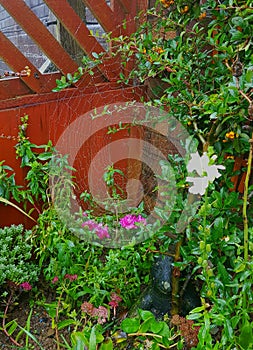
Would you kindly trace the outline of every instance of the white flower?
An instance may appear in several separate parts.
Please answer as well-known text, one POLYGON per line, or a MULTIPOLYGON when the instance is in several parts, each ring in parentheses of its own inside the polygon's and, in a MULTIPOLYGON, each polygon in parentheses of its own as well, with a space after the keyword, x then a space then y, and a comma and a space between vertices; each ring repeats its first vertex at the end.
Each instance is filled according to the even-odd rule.
MULTIPOLYGON (((210 165, 210 160, 206 152, 201 156, 200 156, 198 152, 191 154, 191 159, 188 164, 187 167, 188 172, 195 172, 200 176, 196 177, 186 177, 186 181, 194 183, 189 189, 189 193, 204 195, 205 191, 208 186, 209 182, 214 182, 215 178, 219 178, 221 175, 217 169, 225 170, 225 167, 221 165, 213 165, 215 164, 210 165)), ((216 159, 215 156, 211 159, 216 159)))

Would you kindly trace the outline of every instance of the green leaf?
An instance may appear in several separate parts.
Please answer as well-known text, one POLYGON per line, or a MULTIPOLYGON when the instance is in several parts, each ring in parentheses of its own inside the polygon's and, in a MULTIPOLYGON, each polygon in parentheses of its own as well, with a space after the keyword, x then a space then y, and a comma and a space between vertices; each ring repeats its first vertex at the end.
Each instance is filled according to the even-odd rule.
POLYGON ((139 318, 135 317, 137 318, 126 318, 126 319, 122 321, 121 326, 122 330, 127 333, 133 333, 137 332, 140 326, 140 322, 139 318))
POLYGON ((235 273, 239 273, 240 272, 245 271, 246 265, 245 263, 242 263, 236 268, 235 273))
POLYGON ((96 326, 93 326, 91 332, 89 340, 89 350, 96 350, 96 326))
POLYGON ((111 339, 109 338, 104 342, 102 343, 99 349, 102 350, 113 350, 113 343, 111 339))
POLYGON ((253 322, 251 325, 247 320, 241 330, 241 332, 239 338, 239 343, 242 348, 246 350, 250 349, 252 348, 253 340, 253 330, 252 332, 253 322))
POLYGON ((141 317, 142 320, 146 320, 151 318, 155 319, 154 314, 151 312, 147 310, 143 310, 139 309, 139 313, 141 317))
MULTIPOLYGON (((204 306, 200 306, 198 307, 197 307, 190 311, 190 314, 194 313, 198 313, 205 310, 207 308, 204 306)), ((188 320, 188 315, 187 318, 188 320)))
POLYGON ((13 320, 7 324, 6 327, 7 329, 8 327, 8 334, 11 335, 12 335, 14 331, 15 331, 18 326, 17 322, 14 320, 13 320))
POLYGON ((40 344, 36 337, 27 330, 19 325, 18 326, 19 328, 36 343, 41 350, 45 350, 44 349, 40 344))
POLYGON ((168 338, 168 336, 170 333, 170 329, 167 323, 163 321, 159 322, 161 323, 162 327, 160 331, 159 330, 159 335, 163 336, 164 337, 168 338))
POLYGON ((163 323, 161 322, 159 322, 155 320, 153 320, 153 323, 152 321, 150 329, 153 333, 157 334, 161 331, 163 327, 163 323))
POLYGON ((64 320, 60 322, 59 322, 57 326, 58 330, 65 328, 65 327, 76 323, 73 319, 66 319, 64 320))
POLYGON ((117 331, 113 333, 112 338, 115 343, 120 343, 124 342, 127 338, 127 334, 124 332, 120 330, 117 330, 117 331))
POLYGON ((68 73, 67 76, 66 76, 68 81, 72 81, 73 77, 72 78, 72 74, 68 73))
POLYGON ((141 325, 139 329, 140 334, 141 333, 145 333, 150 330, 152 322, 154 319, 155 318, 151 317, 147 319, 141 324, 141 325))
POLYGON ((40 160, 47 160, 52 158, 52 152, 45 152, 40 154, 39 153, 38 158, 40 160))
POLYGON ((87 340, 82 332, 74 332, 71 334, 71 338, 73 346, 73 350, 83 350, 88 344, 87 340))
POLYGON ((202 315, 201 313, 193 313, 187 316, 188 321, 189 320, 194 320, 199 319, 203 316, 202 315))

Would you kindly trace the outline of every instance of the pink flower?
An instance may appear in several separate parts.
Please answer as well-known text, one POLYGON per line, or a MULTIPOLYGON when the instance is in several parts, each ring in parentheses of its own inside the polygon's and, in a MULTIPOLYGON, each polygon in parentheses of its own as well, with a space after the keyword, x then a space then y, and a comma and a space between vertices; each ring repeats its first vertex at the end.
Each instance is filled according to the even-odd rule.
POLYGON ((118 304, 121 300, 122 302, 122 298, 114 292, 112 292, 110 298, 111 296, 111 301, 107 304, 113 309, 113 313, 115 317, 116 315, 116 308, 117 308, 119 304, 118 304))
POLYGON ((110 301, 108 304, 111 308, 116 309, 118 306, 118 302, 114 300, 110 301))
POLYGON ((108 317, 108 312, 107 308, 103 306, 99 306, 98 308, 94 307, 92 303, 86 302, 84 302, 81 306, 81 310, 85 313, 92 317, 98 317, 98 323, 101 324, 105 323, 107 321, 108 317))
POLYGON ((87 226, 90 230, 95 232, 100 239, 109 238, 110 238, 110 236, 108 232, 108 227, 103 225, 102 223, 98 223, 95 221, 90 219, 82 223, 82 228, 83 227, 87 226))
POLYGON ((69 274, 65 274, 64 278, 66 279, 70 279, 68 280, 71 281, 71 282, 77 279, 78 275, 76 274, 73 275, 69 274))
POLYGON ((25 283, 22 283, 18 286, 22 289, 28 291, 32 289, 32 286, 27 282, 23 282, 25 283))
POLYGON ((114 292, 112 292, 110 296, 111 297, 111 301, 120 302, 122 301, 122 298, 114 292))
POLYGON ((95 313, 94 311, 94 316, 98 316, 98 323, 101 324, 105 323, 107 321, 108 317, 108 312, 107 308, 103 306, 99 306, 99 307, 94 309, 95 313))
POLYGON ((88 302, 84 302, 81 306, 81 308, 82 312, 86 313, 90 315, 93 315, 94 311, 95 308, 94 308, 93 304, 92 304, 88 302))
POLYGON ((53 284, 57 283, 59 280, 58 276, 55 276, 52 281, 53 284))
POLYGON ((134 224, 136 223, 140 223, 144 225, 146 225, 146 219, 144 218, 140 215, 136 216, 137 215, 128 214, 127 215, 120 219, 120 225, 128 230, 137 228, 139 227, 134 224))
POLYGON ((99 223, 95 231, 97 235, 100 239, 106 238, 110 238, 110 236, 108 232, 108 228, 107 226, 103 226, 100 222, 100 225, 99 223))

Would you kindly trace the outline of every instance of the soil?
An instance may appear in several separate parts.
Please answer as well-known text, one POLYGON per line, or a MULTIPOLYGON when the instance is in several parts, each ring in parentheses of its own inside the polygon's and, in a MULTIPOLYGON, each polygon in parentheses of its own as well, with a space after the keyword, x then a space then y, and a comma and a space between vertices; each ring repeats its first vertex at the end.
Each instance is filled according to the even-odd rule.
MULTIPOLYGON (((52 328, 52 320, 43 307, 36 305, 32 306, 32 313, 30 321, 30 328, 29 332, 36 338, 41 347, 29 337, 29 347, 26 346, 26 334, 24 334, 18 339, 18 343, 23 346, 18 346, 13 343, 3 331, 0 331, 0 350, 5 349, 19 349, 26 350, 30 349, 39 350, 57 350, 56 340, 56 336, 55 332, 52 328)), ((7 316, 5 323, 6 324, 12 320, 16 320, 20 326, 25 327, 27 323, 28 316, 31 311, 31 307, 29 303, 29 293, 22 293, 17 302, 11 305, 8 311, 7 316)), ((62 335, 70 344, 69 336, 71 331, 67 328, 60 330, 59 332, 59 336, 62 343, 62 335)), ((5 308, 5 304, 1 304, 0 311, 2 316, 5 308)), ((12 334, 13 338, 15 338, 20 329, 19 328, 12 334)), ((2 327, 2 322, 3 318, 1 316, 0 323, 0 327, 2 327)), ((65 349, 62 346, 61 349, 65 349)))

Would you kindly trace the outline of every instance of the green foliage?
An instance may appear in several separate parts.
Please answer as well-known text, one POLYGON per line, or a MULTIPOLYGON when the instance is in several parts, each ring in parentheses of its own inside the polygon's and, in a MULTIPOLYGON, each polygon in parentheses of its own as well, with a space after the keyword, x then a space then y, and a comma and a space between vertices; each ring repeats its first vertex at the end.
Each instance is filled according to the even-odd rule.
MULTIPOLYGON (((134 35, 111 38, 117 55, 121 55, 124 69, 133 58, 136 64, 128 76, 122 71, 119 80, 129 84, 133 82, 151 84, 155 81, 155 87, 152 92, 153 98, 149 103, 164 109, 186 127, 193 140, 198 140, 192 147, 190 140, 188 147, 191 153, 197 150, 217 155, 218 164, 224 164, 226 169, 219 181, 209 186, 198 210, 184 232, 178 235, 177 223, 186 205, 188 183, 185 182, 187 161, 176 155, 168 157, 168 161, 161 164, 161 181, 170 178, 172 165, 175 175, 177 193, 173 210, 167 200, 162 210, 155 212, 167 222, 160 230, 137 246, 109 249, 89 244, 82 240, 62 222, 48 192, 49 176, 53 177, 52 187, 64 200, 71 195, 71 190, 75 185, 72 177, 67 175, 70 169, 66 158, 56 154, 52 144, 38 146, 30 142, 26 135, 28 116, 22 117, 16 151, 22 167, 27 168, 26 187, 17 186, 13 170, 1 161, 0 166, 0 197, 22 203, 30 202, 35 208, 38 201, 43 202, 44 206, 32 231, 24 234, 21 226, 2 229, 3 235, 0 239, 2 249, 0 285, 9 280, 19 283, 36 279, 38 271, 42 269, 45 280, 55 289, 56 299, 49 303, 41 300, 52 320, 52 327, 58 330, 71 326, 71 346, 64 339, 64 346, 68 349, 123 349, 130 344, 135 349, 151 348, 155 349, 175 347, 182 349, 184 345, 177 332, 171 329, 165 321, 157 321, 151 312, 140 310, 137 316, 127 318, 119 325, 113 317, 112 309, 105 325, 98 324, 97 319, 82 314, 80 310, 81 303, 88 301, 97 307, 104 306, 110 310, 109 303, 111 292, 118 292, 122 298, 122 307, 129 308, 140 293, 142 286, 149 283, 149 271, 155 254, 166 253, 181 241, 181 260, 175 262, 175 266, 190 273, 197 282, 202 303, 186 317, 199 325, 199 343, 195 349, 252 349, 253 338, 252 329, 253 300, 252 229, 252 209, 249 205, 252 194, 252 185, 243 199, 241 194, 233 191, 232 177, 239 175, 244 169, 234 171, 236 157, 252 159, 250 143, 252 136, 252 112, 253 62, 251 46, 252 42, 253 6, 251 0, 246 2, 227 0, 220 2, 209 0, 204 2, 157 0, 157 7, 148 11, 150 21, 144 21, 134 35), (31 251, 35 253, 35 264, 30 261, 31 251), (72 281, 66 280, 67 275, 78 276, 72 281), (244 254, 247 246, 251 254, 244 254), (243 205, 247 210, 242 215, 243 205)), ((103 57, 93 52, 92 58, 84 57, 84 68, 80 68, 73 76, 69 74, 57 81, 57 86, 53 91, 59 91, 76 83, 84 73, 94 74, 93 69, 102 62, 103 57)), ((124 197, 114 177, 123 178, 123 173, 110 164, 103 177, 116 209, 118 198, 124 197)), ((98 222, 106 222, 109 228, 119 220, 118 216, 105 214, 98 218, 98 222)), ((95 204, 88 192, 81 194, 81 200, 92 205, 88 214, 92 217, 95 204)), ((131 126, 119 124, 119 128, 109 129, 108 134, 117 132, 131 126)), ((8 323, 9 332, 13 333, 18 327, 16 321, 8 323)), ((80 213, 76 214, 76 222, 81 225, 80 213)), ((163 190, 165 195, 171 193, 169 186, 163 190)), ((191 207, 186 213, 191 216, 191 207)))
MULTIPOLYGON (((247 152, 249 135, 244 126, 249 113, 249 102, 241 92, 250 93, 252 87, 253 65, 250 45, 252 38, 252 34, 250 30, 252 26, 252 18, 250 4, 238 4, 232 1, 223 1, 220 5, 213 1, 207 1, 201 5, 195 2, 186 6, 181 1, 177 1, 168 8, 149 10, 151 21, 145 22, 130 38, 120 37, 115 40, 119 48, 118 52, 126 61, 135 55, 136 65, 128 78, 137 78, 142 82, 156 78, 155 90, 153 92, 156 97, 153 102, 160 106, 169 107, 168 114, 175 117, 187 127, 188 131, 199 138, 204 146, 213 144, 219 153, 223 147, 223 140, 227 131, 233 130, 237 136, 233 140, 232 145, 235 151, 233 154, 241 154, 247 152), (165 33, 173 33, 167 38, 165 33), (186 11, 182 11, 184 7, 188 7, 186 11)), ((228 153, 232 153, 231 142, 229 142, 228 153)))
POLYGON ((84 56, 82 60, 83 66, 84 67, 79 67, 78 69, 73 75, 69 73, 66 76, 62 76, 61 79, 56 79, 56 83, 57 87, 52 90, 54 92, 58 92, 66 88, 68 88, 72 86, 77 82, 79 81, 82 76, 86 73, 87 73, 92 76, 94 74, 93 69, 98 65, 102 63, 102 60, 104 53, 98 54, 94 52, 93 51, 92 56, 93 57, 84 56))
POLYGON ((0 255, 0 285, 5 285, 8 281, 20 284, 24 282, 32 282, 37 281, 40 270, 35 262, 31 261, 33 247, 31 243, 27 238, 30 233, 29 231, 25 231, 22 225, 17 226, 13 225, 11 226, 0 229, 0 244, 1 248, 0 255))
POLYGON ((12 168, 6 165, 4 165, 4 161, 0 161, 0 197, 2 197, 8 200, 12 197, 18 201, 19 199, 19 186, 16 185, 15 176, 15 175, 12 168))
POLYGON ((172 346, 177 346, 177 350, 181 348, 180 346, 181 341, 175 341, 175 340, 179 334, 176 334, 173 329, 170 329, 168 325, 165 321, 157 321, 154 316, 152 312, 144 310, 138 310, 138 314, 136 317, 128 318, 122 321, 121 326, 122 333, 118 331, 111 337, 115 339, 116 343, 121 344, 126 346, 127 341, 131 338, 131 342, 135 349, 143 349, 143 344, 146 344, 150 349, 157 350, 164 348, 169 348, 172 346))

